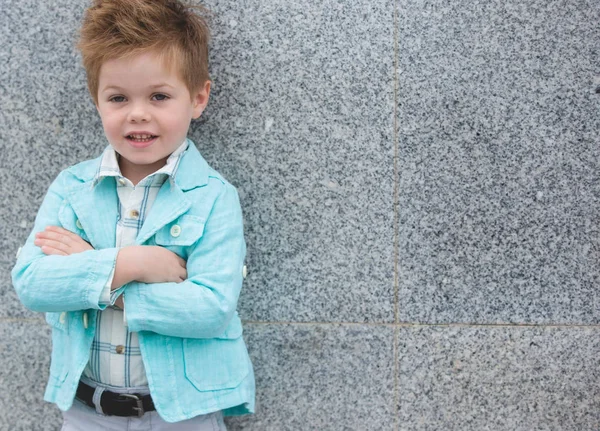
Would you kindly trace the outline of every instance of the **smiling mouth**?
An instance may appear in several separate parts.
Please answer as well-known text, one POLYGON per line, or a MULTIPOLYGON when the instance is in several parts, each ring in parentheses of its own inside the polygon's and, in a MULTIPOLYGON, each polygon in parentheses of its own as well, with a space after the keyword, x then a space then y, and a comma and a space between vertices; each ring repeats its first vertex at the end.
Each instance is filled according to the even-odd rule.
POLYGON ((139 142, 143 143, 144 142, 148 142, 158 137, 157 135, 141 134, 130 134, 132 135, 127 135, 126 138, 135 142, 139 142))

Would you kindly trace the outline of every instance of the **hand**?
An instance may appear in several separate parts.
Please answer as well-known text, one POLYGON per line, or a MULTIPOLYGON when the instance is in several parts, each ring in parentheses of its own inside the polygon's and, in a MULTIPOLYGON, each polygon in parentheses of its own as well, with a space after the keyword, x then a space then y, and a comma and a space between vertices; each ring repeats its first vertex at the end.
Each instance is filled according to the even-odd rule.
POLYGON ((75 253, 79 253, 84 251, 93 250, 91 245, 76 234, 60 227, 56 226, 47 226, 44 231, 36 233, 34 243, 35 245, 40 247, 42 252, 47 255, 58 255, 67 256, 75 253))
POLYGON ((146 283, 174 282, 178 283, 187 279, 186 261, 174 253, 165 248, 158 246, 129 246, 121 249, 117 261, 117 271, 120 266, 132 270, 132 279, 146 283))

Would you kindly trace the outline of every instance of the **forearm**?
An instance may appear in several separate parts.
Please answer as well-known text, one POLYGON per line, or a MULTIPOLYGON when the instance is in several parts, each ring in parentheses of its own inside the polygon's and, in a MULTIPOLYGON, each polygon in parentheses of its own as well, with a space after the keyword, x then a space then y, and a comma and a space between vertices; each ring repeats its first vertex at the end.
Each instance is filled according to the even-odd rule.
POLYGON ((101 309, 99 302, 101 293, 114 266, 118 250, 114 248, 99 250, 92 250, 67 256, 40 256, 36 250, 34 245, 28 241, 12 271, 12 278, 15 289, 24 306, 34 311, 70 311, 94 308, 101 309))
POLYGON ((196 280, 187 280, 181 283, 155 283, 149 284, 136 282, 130 283, 125 293, 128 326, 131 331, 150 331, 166 335, 188 338, 213 338, 222 335, 235 313, 238 298, 242 283, 241 271, 229 280, 222 280, 217 284, 204 280, 203 284, 196 280))

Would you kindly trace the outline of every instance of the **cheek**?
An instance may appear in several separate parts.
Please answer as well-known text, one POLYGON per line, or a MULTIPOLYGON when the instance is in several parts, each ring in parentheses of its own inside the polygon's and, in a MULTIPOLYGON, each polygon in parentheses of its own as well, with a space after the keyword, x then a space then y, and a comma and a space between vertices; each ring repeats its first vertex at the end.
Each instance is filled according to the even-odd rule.
POLYGON ((168 126, 170 129, 177 130, 185 128, 190 124, 185 122, 190 119, 187 117, 188 113, 183 110, 179 110, 176 112, 171 112, 167 117, 163 117, 163 124, 168 126))
POLYGON ((103 119, 103 129, 105 134, 108 139, 112 141, 121 136, 121 129, 115 122, 111 121, 108 119, 103 119))
POLYGON ((105 114, 101 116, 102 122, 105 129, 114 129, 120 124, 120 120, 118 115, 114 113, 105 113, 105 114))

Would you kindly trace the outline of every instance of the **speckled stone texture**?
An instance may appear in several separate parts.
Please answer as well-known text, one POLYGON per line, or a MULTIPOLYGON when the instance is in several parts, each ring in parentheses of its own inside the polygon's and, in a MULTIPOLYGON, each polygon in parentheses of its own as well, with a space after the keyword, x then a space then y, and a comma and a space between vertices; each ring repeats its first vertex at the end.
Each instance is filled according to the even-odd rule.
POLYGON ((371 325, 255 324, 245 326, 245 339, 248 345, 257 378, 257 414, 226 420, 230 431, 244 430, 269 431, 336 430, 386 431, 395 429, 394 406, 394 374, 393 327, 371 325))
POLYGON ((594 92, 600 83, 600 8, 595 0, 562 2, 505 0, 479 2, 398 0, 399 55, 398 59, 399 223, 398 270, 399 288, 399 321, 437 323, 463 322, 468 323, 599 323, 598 280, 600 276, 600 183, 598 174, 600 149, 600 94, 594 92))
POLYGON ((11 276, 10 272, 14 264, 14 259, 13 261, 7 262, 0 261, 0 321, 4 318, 22 318, 42 320, 44 317, 42 313, 33 312, 25 308, 18 299, 16 292, 12 286, 11 276))
POLYGON ((394 318, 393 259, 394 255, 393 198, 394 179, 393 106, 394 77, 393 4, 391 0, 328 1, 324 2, 270 0, 254 2, 209 1, 207 5, 215 14, 211 72, 214 83, 211 104, 204 115, 205 124, 195 127, 192 134, 208 161, 238 187, 246 221, 248 277, 241 297, 241 314, 250 320, 285 321, 313 321, 392 322, 394 318))
POLYGON ((399 329, 398 339, 399 361, 399 403, 398 410, 400 431, 448 430, 465 431, 597 430, 600 426, 600 388, 598 384, 600 377, 600 332, 598 328, 558 327, 506 327, 404 327, 399 329))
POLYGON ((15 253, 33 226, 36 213, 50 183, 62 169, 77 162, 97 155, 105 145, 101 124, 91 99, 87 96, 85 74, 74 49, 76 29, 82 15, 85 3, 68 1, 38 2, 27 0, 16 2, 0 0, 0 39, 2 43, 0 50, 0 180, 0 202, 4 203, 0 215, 3 242, 1 249, 0 259, 14 261, 15 253))
POLYGON ((0 431, 55 431, 59 429, 62 422, 62 417, 58 408, 51 404, 42 401, 49 370, 51 343, 50 328, 42 321, 0 321, 0 361, 1 365, 0 370, 0 431))

